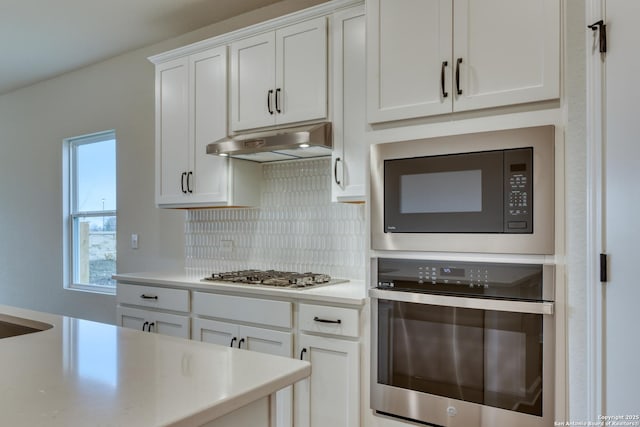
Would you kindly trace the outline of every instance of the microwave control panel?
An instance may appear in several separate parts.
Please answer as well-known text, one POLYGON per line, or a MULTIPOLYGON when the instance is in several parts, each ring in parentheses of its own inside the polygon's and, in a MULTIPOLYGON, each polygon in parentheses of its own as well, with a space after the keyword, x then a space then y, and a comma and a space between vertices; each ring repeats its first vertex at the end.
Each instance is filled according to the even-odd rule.
POLYGON ((507 233, 533 233, 533 148, 524 148, 522 149, 505 150, 504 155, 504 232, 507 233))

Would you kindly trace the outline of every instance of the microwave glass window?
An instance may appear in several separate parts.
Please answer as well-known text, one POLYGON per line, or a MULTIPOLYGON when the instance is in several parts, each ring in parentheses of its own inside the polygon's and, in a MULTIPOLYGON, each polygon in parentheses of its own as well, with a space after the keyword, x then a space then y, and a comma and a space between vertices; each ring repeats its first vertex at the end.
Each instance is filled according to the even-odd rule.
POLYGON ((482 212, 482 173, 480 169, 473 170, 412 174, 400 176, 400 210, 401 214, 424 213, 482 212))

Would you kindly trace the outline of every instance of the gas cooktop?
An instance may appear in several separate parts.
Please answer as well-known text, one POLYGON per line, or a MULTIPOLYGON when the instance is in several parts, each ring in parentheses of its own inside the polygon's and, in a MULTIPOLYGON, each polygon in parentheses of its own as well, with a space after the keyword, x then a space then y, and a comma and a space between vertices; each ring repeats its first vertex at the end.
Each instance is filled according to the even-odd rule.
POLYGON ((294 272, 287 272, 272 270, 241 270, 236 271, 217 273, 211 275, 204 278, 205 281, 213 281, 228 282, 236 284, 259 285, 283 288, 296 289, 304 289, 343 282, 343 280, 333 280, 329 275, 309 272, 302 273, 294 272))

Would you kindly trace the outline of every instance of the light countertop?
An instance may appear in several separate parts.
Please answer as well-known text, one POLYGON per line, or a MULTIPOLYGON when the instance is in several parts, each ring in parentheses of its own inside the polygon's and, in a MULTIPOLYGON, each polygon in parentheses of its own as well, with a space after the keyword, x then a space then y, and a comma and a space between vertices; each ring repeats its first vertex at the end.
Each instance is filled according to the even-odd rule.
POLYGON ((7 320, 7 315, 54 325, 51 329, 20 336, 0 339, 0 424, 15 427, 73 427, 102 426, 135 427, 158 426, 195 426, 218 418, 244 405, 267 396, 310 375, 310 366, 307 362, 132 330, 99 323, 0 305, 0 320, 7 320))
POLYGON ((211 282, 201 280, 205 276, 182 272, 145 272, 147 273, 123 274, 117 274, 112 277, 118 282, 190 289, 204 291, 217 291, 229 293, 243 294, 249 296, 264 296, 280 298, 291 298, 309 301, 362 306, 365 302, 367 297, 367 288, 362 280, 351 280, 346 282, 306 289, 299 290, 257 285, 230 284, 225 282, 211 282))

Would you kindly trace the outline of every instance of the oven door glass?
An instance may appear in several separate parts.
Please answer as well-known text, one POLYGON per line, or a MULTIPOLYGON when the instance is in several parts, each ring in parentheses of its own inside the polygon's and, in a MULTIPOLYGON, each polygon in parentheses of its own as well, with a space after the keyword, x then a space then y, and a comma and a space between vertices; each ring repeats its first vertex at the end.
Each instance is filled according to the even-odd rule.
POLYGON ((543 371, 543 314, 537 314, 483 310, 411 303, 379 299, 378 304, 378 383, 444 397, 451 398, 542 417, 543 371))

